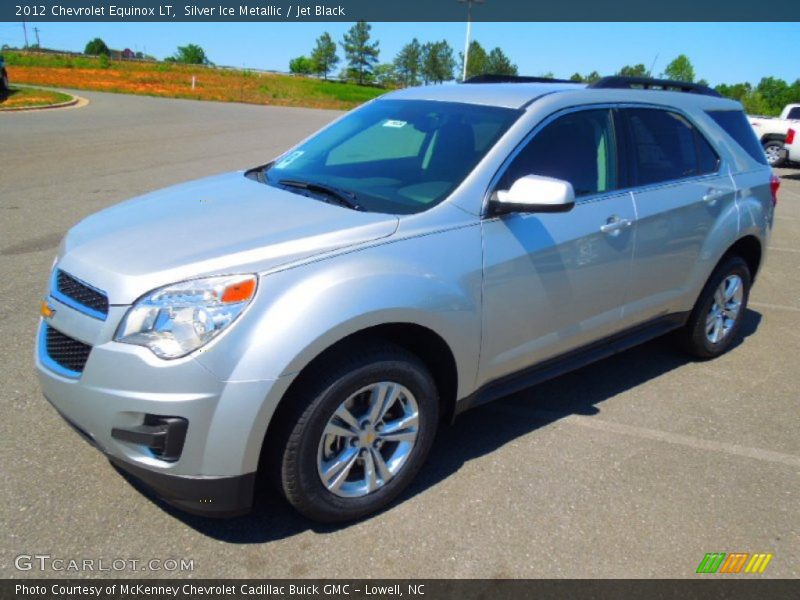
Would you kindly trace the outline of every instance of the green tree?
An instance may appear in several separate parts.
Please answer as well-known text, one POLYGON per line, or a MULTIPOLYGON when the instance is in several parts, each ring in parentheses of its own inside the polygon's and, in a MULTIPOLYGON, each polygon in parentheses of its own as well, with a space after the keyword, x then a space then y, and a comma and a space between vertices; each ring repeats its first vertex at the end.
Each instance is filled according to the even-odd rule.
POLYGON ((370 42, 370 34, 371 26, 363 21, 359 21, 344 35, 342 45, 348 65, 348 71, 357 75, 358 84, 362 84, 371 77, 373 66, 378 62, 379 50, 379 41, 370 42))
POLYGON ((329 33, 325 32, 316 41, 316 45, 311 54, 311 60, 313 64, 313 71, 327 80, 327 74, 334 69, 341 59, 336 53, 336 45, 329 33))
POLYGON ((577 82, 583 82, 583 77, 580 73, 576 72, 571 75, 569 79, 572 81, 577 82))
POLYGON ((294 74, 310 74, 314 72, 314 64, 312 60, 305 56, 300 56, 290 60, 289 67, 290 72, 294 74))
POLYGON ((724 97, 730 98, 741 102, 752 91, 752 87, 749 83, 745 82, 731 85, 725 84, 717 85, 714 89, 724 97))
POLYGON ((207 65, 211 64, 202 47, 195 44, 189 44, 185 46, 179 46, 173 56, 174 62, 186 64, 194 64, 207 65))
MULTIPOLYGON (((472 40, 469 47, 467 63, 466 78, 484 74, 488 72, 487 67, 488 55, 486 51, 478 41, 472 40)), ((464 57, 463 52, 459 54, 461 67, 463 71, 463 65, 464 57)))
POLYGON ((510 61, 510 60, 499 47, 495 47, 489 54, 486 60, 486 72, 489 73, 499 75, 510 75, 514 76, 518 74, 517 66, 510 61))
POLYGON ((454 57, 452 48, 446 40, 425 44, 422 49, 422 75, 426 84, 431 83, 440 83, 454 79, 453 72, 456 66, 456 62, 454 57))
POLYGON ((769 105, 758 90, 753 90, 740 100, 747 114, 760 115, 770 115, 770 110, 769 105))
POLYGON ((798 99, 792 94, 792 89, 787 82, 782 79, 769 76, 761 79, 755 89, 761 96, 766 105, 767 109, 766 114, 779 114, 785 105, 798 99))
POLYGON ((695 70, 687 55, 681 54, 672 61, 666 67, 664 72, 667 78, 674 80, 689 82, 693 82, 695 79, 695 70))
POLYGON ((394 61, 395 71, 398 82, 405 86, 419 85, 420 78, 422 55, 422 47, 416 37, 411 42, 405 45, 399 52, 394 61))
POLYGON ((383 63, 375 66, 373 72, 374 81, 381 86, 392 87, 397 85, 397 74, 393 63, 383 63))
POLYGON ((593 71, 587 75, 583 78, 584 82, 589 83, 589 84, 594 83, 600 79, 601 79, 601 75, 596 71, 593 71))
POLYGON ((649 72, 644 64, 637 64, 632 66, 628 65, 622 67, 617 74, 624 77, 649 77, 649 72))
POLYGON ((84 54, 97 56, 99 55, 103 55, 110 56, 110 51, 108 47, 104 41, 100 38, 94 38, 86 44, 84 54))

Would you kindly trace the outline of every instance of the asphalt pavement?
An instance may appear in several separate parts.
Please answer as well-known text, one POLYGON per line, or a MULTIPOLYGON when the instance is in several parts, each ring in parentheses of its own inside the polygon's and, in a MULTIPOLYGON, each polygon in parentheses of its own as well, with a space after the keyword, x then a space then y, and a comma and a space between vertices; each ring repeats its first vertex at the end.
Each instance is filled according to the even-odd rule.
POLYGON ((66 425, 42 397, 33 370, 33 344, 40 302, 59 240, 70 226, 92 212, 145 192, 205 175, 261 164, 339 114, 331 111, 265 107, 78 92, 91 102, 83 108, 0 115, 0 505, 0 577, 87 576, 92 572, 17 570, 18 555, 48 555, 54 559, 99 561, 138 560, 137 567, 93 573, 100 576, 285 577, 692 577, 705 552, 767 552, 774 556, 762 577, 800 577, 800 403, 800 170, 785 170, 771 247, 752 294, 741 341, 725 356, 710 362, 691 362, 662 339, 468 413, 440 432, 432 457, 414 485, 393 507, 374 517, 349 526, 319 527, 297 516, 276 493, 263 494, 253 515, 220 522, 186 515, 144 496, 66 425), (169 559, 194 561, 192 571, 167 571, 169 559), (161 571, 141 571, 142 562, 162 560, 161 571))

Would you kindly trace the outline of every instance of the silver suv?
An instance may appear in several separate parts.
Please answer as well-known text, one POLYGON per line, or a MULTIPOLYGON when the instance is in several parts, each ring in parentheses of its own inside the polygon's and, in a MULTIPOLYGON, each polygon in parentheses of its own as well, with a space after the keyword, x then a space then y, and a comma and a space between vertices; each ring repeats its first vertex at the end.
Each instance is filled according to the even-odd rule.
POLYGON ((43 304, 35 360, 45 397, 72 425, 120 467, 182 510, 217 516, 240 514, 252 506, 257 474, 272 480, 295 508, 312 519, 329 522, 356 519, 386 506, 408 485, 425 461, 440 422, 452 420, 458 413, 674 330, 689 353, 703 360, 722 354, 735 339, 770 236, 778 184, 739 105, 705 88, 681 83, 607 78, 591 86, 555 81, 477 82, 399 90, 350 112, 268 164, 157 191, 92 215, 71 229, 60 246, 43 304))

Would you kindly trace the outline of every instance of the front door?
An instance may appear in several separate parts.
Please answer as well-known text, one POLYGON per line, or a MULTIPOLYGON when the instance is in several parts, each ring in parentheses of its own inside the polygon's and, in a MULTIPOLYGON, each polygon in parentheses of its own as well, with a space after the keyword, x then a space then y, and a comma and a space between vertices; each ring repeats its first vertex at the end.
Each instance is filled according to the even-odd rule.
POLYGON ((635 213, 631 193, 620 191, 613 111, 609 109, 588 109, 556 116, 530 139, 509 163, 495 189, 507 189, 518 177, 533 174, 553 177, 571 182, 576 194, 576 205, 570 212, 551 214, 511 214, 485 219, 483 223, 484 257, 483 333, 478 386, 611 334, 618 328, 631 270, 635 213))

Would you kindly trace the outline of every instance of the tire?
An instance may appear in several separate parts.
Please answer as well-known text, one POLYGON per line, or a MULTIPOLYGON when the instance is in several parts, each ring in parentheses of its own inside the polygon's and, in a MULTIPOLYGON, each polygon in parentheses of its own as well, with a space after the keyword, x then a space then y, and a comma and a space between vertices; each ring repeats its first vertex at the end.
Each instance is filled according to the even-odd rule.
POLYGON ((439 397, 433 377, 419 358, 397 346, 385 344, 363 346, 345 357, 326 361, 312 368, 285 400, 291 408, 281 416, 276 434, 269 440, 273 481, 298 512, 315 521, 329 523, 355 520, 380 510, 396 498, 413 479, 426 459, 434 440, 439 418, 439 397), (369 423, 371 407, 379 407, 387 403, 385 416, 369 423), (410 442, 415 425, 389 431, 413 419, 415 406, 417 416, 415 441, 410 442), (343 476, 327 465, 350 464, 343 476), (340 436, 329 431, 340 431, 345 427, 349 432, 358 431, 358 436, 340 436), (388 401, 369 402, 380 397, 383 390, 388 401), (401 441, 386 441, 394 436, 405 438, 401 441), (350 425, 335 415, 345 415, 350 425), (389 465, 397 470, 389 474, 389 465), (395 387, 385 387, 388 381, 395 387))
POLYGON ((751 285, 751 274, 747 264, 740 256, 733 256, 724 260, 713 272, 698 299, 687 323, 680 333, 685 350, 694 357, 705 360, 717 357, 728 350, 738 334, 746 311, 751 285), (730 290, 729 285, 737 279, 742 291, 733 293, 730 300, 725 292, 730 290), (724 299, 725 310, 719 311, 719 299, 724 299), (739 303, 734 316, 733 303, 739 303))
POLYGON ((786 161, 780 156, 784 146, 784 142, 780 140, 768 140, 762 144, 768 164, 772 167, 780 167, 784 165, 786 161))

